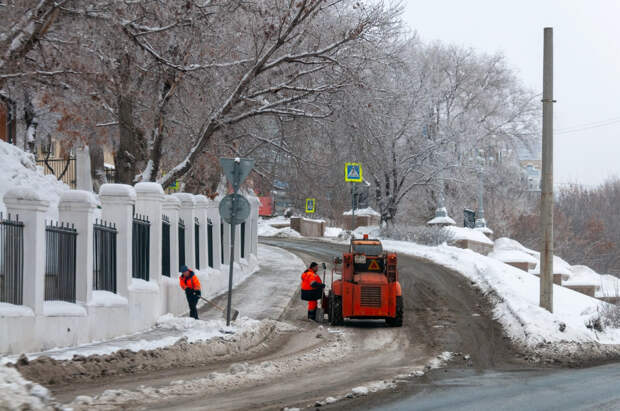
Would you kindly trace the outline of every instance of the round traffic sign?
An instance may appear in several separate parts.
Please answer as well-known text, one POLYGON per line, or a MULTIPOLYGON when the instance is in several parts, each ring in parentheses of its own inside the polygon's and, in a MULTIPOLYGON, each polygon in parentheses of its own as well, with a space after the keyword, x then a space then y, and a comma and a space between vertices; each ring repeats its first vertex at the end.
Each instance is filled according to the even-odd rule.
POLYGON ((231 194, 224 197, 219 204, 219 210, 221 218, 227 223, 234 225, 243 223, 248 217, 250 213, 250 203, 246 198, 239 194, 231 194), (233 216, 233 204, 234 206, 234 219, 233 216))

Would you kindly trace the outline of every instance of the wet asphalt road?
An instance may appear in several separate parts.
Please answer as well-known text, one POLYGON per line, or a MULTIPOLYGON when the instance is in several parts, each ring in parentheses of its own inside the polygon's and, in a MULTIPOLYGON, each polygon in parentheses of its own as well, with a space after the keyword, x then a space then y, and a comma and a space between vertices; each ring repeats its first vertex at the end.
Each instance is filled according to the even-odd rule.
POLYGON ((405 398, 372 408, 377 411, 442 410, 598 410, 620 410, 620 363, 583 369, 502 371, 487 371, 480 373, 470 370, 451 370, 443 377, 420 387, 418 392, 405 398))
MULTIPOLYGON (((432 410, 620 410, 620 363, 582 369, 536 369, 526 368, 511 361, 511 353, 500 336, 501 330, 488 323, 480 325, 466 316, 452 315, 446 325, 457 335, 437 336, 428 343, 435 343, 454 352, 458 350, 471 353, 476 360, 472 368, 455 368, 433 371, 426 376, 409 382, 397 392, 379 394, 347 402, 336 403, 331 409, 371 409, 379 411, 432 410), (474 347, 479 346, 478 352, 474 347)), ((455 287, 453 283, 459 280, 438 267, 419 263, 411 259, 400 257, 399 269, 410 284, 406 287, 412 298, 407 305, 406 320, 410 320, 424 306, 436 309, 436 299, 443 300, 434 293, 443 289, 449 295, 439 305, 462 300, 449 311, 467 310, 476 296, 461 292, 462 285, 455 287)), ((262 239, 265 243, 287 249, 330 258, 340 255, 345 246, 310 240, 262 239)), ((425 318, 416 320, 412 326, 422 322, 423 327, 417 327, 419 333, 435 322, 425 318)))

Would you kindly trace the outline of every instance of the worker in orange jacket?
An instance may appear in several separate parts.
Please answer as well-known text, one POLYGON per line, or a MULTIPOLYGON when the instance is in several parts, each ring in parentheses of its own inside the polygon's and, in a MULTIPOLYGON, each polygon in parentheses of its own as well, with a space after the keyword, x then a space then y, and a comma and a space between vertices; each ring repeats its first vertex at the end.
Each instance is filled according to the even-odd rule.
POLYGON ((322 297, 325 286, 322 282, 320 277, 317 273, 318 269, 318 265, 316 262, 312 262, 309 267, 301 276, 301 296, 302 300, 308 301, 308 319, 316 320, 317 299, 323 298, 322 297))
POLYGON ((184 265, 181 269, 182 274, 179 278, 180 283, 180 287, 185 291, 187 300, 189 307, 191 317, 197 320, 198 318, 198 314, 196 306, 199 299, 201 295, 201 287, 200 282, 194 272, 184 265))

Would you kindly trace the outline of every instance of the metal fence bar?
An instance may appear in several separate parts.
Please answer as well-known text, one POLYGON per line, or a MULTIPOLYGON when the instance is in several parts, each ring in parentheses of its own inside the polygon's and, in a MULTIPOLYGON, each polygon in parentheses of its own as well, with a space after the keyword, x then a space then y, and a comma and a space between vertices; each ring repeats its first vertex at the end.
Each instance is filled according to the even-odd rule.
POLYGON ((146 216, 134 215, 132 227, 132 277, 144 280, 149 282, 150 234, 150 222, 146 216))
POLYGON ((207 231, 208 253, 208 266, 212 268, 214 267, 213 254, 213 224, 211 220, 212 219, 208 219, 207 231))
POLYGON ((93 229, 93 285, 93 289, 98 290, 104 290, 116 293, 117 289, 117 285, 116 280, 117 276, 116 263, 116 258, 117 246, 116 248, 117 232, 116 227, 106 222, 95 222, 93 229))
POLYGON ((51 224, 46 227, 46 259, 45 282, 45 300, 60 300, 75 303, 76 293, 76 248, 77 232, 74 228, 62 223, 59 225, 57 221, 55 225, 51 224))
POLYGON ((200 268, 200 225, 199 220, 196 216, 195 218, 194 225, 194 235, 195 239, 194 243, 195 247, 195 257, 196 269, 199 270, 200 268))
POLYGON ((186 265, 185 256, 185 224, 183 219, 179 217, 178 230, 178 236, 179 258, 179 263, 180 267, 186 265))
POLYGON ((168 216, 164 215, 162 217, 162 275, 170 277, 170 221, 168 216))
POLYGON ((0 212, 0 302, 9 303, 19 305, 23 304, 23 259, 24 255, 23 234, 23 223, 19 221, 18 216, 13 221, 10 214, 5 220, 0 212))

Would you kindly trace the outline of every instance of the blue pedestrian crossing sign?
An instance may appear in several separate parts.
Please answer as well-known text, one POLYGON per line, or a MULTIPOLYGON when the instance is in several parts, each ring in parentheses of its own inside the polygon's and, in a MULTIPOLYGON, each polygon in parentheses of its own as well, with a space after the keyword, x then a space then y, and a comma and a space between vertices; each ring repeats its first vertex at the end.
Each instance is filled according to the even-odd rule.
POLYGON ((363 182, 362 173, 362 167, 360 163, 345 163, 345 182, 363 182))
POLYGON ((307 198, 305 204, 305 209, 306 213, 314 213, 316 209, 316 199, 314 198, 307 198))

